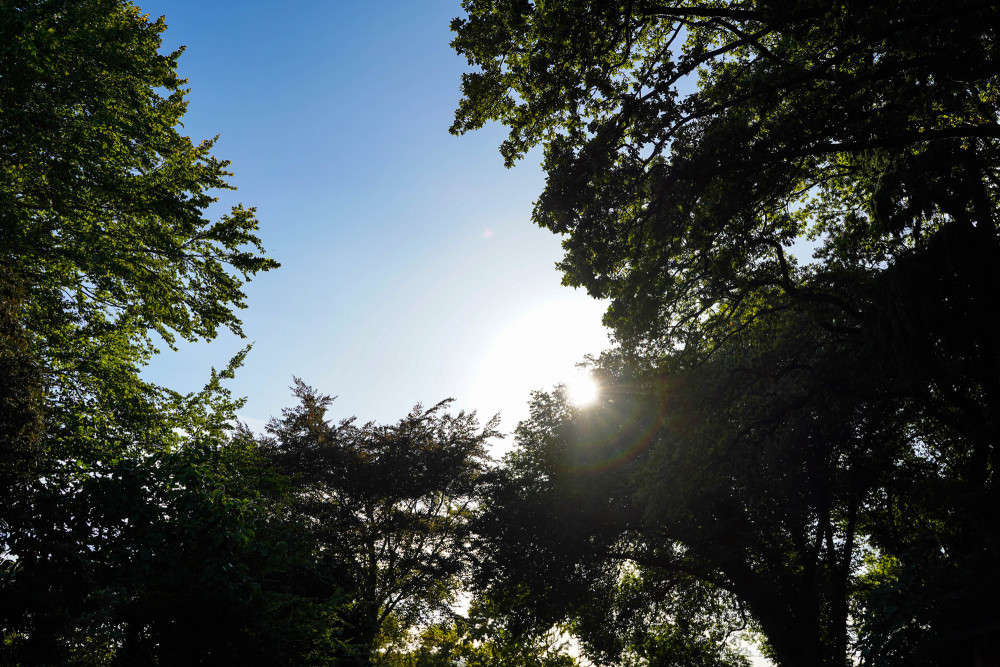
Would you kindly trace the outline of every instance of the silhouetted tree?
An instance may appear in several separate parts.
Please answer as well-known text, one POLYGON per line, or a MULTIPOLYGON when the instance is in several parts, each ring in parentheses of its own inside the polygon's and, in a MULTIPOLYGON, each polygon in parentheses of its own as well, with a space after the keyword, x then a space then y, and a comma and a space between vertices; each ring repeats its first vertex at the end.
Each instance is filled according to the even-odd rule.
POLYGON ((460 580, 472 557, 467 523, 478 500, 487 462, 486 444, 496 433, 497 417, 480 427, 474 413, 446 414, 447 400, 428 409, 418 405, 395 425, 358 424, 352 419, 330 425, 325 416, 332 399, 295 380, 294 393, 300 403, 269 423, 262 448, 277 470, 292 477, 299 493, 299 511, 309 518, 313 531, 327 553, 334 555, 350 572, 355 592, 352 639, 366 650, 372 660, 381 629, 390 620, 405 629, 419 622, 429 622, 454 603, 460 580))
MULTIPOLYGON (((633 376, 644 380, 650 414, 674 410, 708 429, 676 437, 671 456, 701 463, 676 485, 667 465, 646 467, 649 483, 672 491, 657 511, 719 502, 719 516, 747 516, 746 530, 720 522, 720 533, 750 571, 786 552, 786 574, 760 589, 776 600, 799 589, 815 610, 794 622, 809 624, 785 646, 766 602, 749 606, 785 665, 844 660, 845 618, 868 619, 859 627, 863 660, 879 664, 945 661, 970 649, 968 629, 998 620, 990 602, 1000 591, 994 563, 1000 555, 1000 500, 996 485, 1000 405, 1000 319, 992 302, 1000 259, 997 216, 1000 99, 995 81, 998 7, 982 0, 861 5, 759 0, 725 3, 631 1, 531 3, 466 1, 454 45, 479 70, 466 74, 453 132, 465 132, 497 119, 512 129, 501 150, 509 165, 541 145, 548 179, 534 210, 535 223, 564 235, 564 280, 612 301, 605 321, 613 327, 633 376), (871 586, 851 589, 860 565, 851 538, 871 548, 871 586), (763 553, 742 549, 752 535, 788 534, 763 553), (750 377, 775 378, 769 394, 732 379, 745 366, 750 377), (745 490, 733 485, 748 469, 764 476, 745 490), (670 392, 670 382, 696 386, 689 400, 670 392), (748 391, 746 401, 722 390, 729 385, 748 391), (816 251, 805 261, 807 239, 816 251)), ((700 536, 688 535, 680 543, 692 550, 700 536)))

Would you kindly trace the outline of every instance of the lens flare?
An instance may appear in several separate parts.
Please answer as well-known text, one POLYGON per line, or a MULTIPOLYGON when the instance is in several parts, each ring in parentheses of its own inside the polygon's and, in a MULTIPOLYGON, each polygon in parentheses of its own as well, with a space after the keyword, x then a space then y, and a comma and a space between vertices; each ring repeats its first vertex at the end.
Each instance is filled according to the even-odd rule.
POLYGON ((567 457, 559 467, 563 470, 577 474, 598 474, 626 465, 647 451, 657 437, 660 420, 649 414, 643 414, 635 404, 630 408, 616 410, 615 414, 599 418, 606 423, 602 426, 586 419, 579 421, 571 438, 573 443, 567 457))

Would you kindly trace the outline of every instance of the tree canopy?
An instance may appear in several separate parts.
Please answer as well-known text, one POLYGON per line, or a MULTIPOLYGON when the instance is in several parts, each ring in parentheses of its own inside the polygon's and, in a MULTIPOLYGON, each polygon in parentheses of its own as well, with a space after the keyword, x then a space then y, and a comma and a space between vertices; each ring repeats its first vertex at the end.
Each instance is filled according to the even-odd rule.
POLYGON ((533 211, 536 223, 566 236, 565 281, 614 300, 608 317, 623 342, 642 341, 662 349, 668 332, 704 327, 705 317, 721 326, 739 312, 747 291, 772 285, 803 301, 822 300, 839 305, 844 327, 857 324, 869 301, 849 274, 876 272, 904 257, 927 249, 948 226, 987 236, 992 227, 998 93, 995 84, 996 6, 986 2, 882 3, 877 7, 809 2, 664 3, 647 1, 530 3, 465 1, 467 17, 454 20, 455 46, 478 70, 463 75, 463 96, 452 131, 465 132, 497 119, 512 129, 500 150, 509 164, 541 144, 548 181, 533 211), (821 261, 796 270, 787 249, 807 233, 819 240, 821 261))
POLYGON ((599 363, 608 380, 602 441, 585 418, 565 414, 523 446, 569 461, 530 481, 521 493, 528 506, 579 477, 571 464, 595 443, 644 452, 580 488, 590 501, 565 502, 552 523, 573 519, 591 538, 574 537, 550 553, 576 554, 576 567, 607 567, 600 550, 663 570, 681 565, 700 580, 727 588, 750 613, 780 664, 843 664, 852 654, 871 664, 930 664, 975 651, 976 631, 997 620, 987 600, 1000 590, 993 563, 1000 554, 997 490, 1000 326, 992 296, 1000 260, 996 215, 1000 172, 1000 99, 996 81, 998 8, 984 1, 857 4, 755 0, 727 2, 538 2, 466 0, 453 45, 470 63, 452 132, 468 132, 496 119, 511 129, 500 150, 509 166, 540 146, 547 180, 532 214, 536 223, 564 236, 563 280, 612 301, 605 319, 622 348, 599 363))
POLYGON ((480 427, 474 413, 446 414, 447 400, 426 409, 419 405, 395 425, 357 424, 352 418, 332 425, 325 417, 333 398, 319 393, 297 380, 293 390, 300 403, 269 423, 268 436, 261 441, 262 450, 278 471, 291 476, 299 498, 299 511, 308 518, 324 550, 349 571, 355 590, 352 637, 370 661, 384 640, 385 631, 391 624, 405 630, 446 617, 472 558, 468 520, 479 501, 487 469, 486 443, 497 435, 497 417, 480 427))
POLYGON ((3 238, 0 268, 16 278, 27 295, 19 319, 30 333, 35 356, 45 372, 50 398, 112 392, 128 394, 124 380, 149 358, 157 336, 170 345, 177 339, 213 338, 221 326, 242 334, 236 311, 246 305, 241 285, 255 273, 278 266, 263 256, 253 209, 237 206, 214 222, 206 216, 217 189, 229 189, 227 162, 212 155, 213 138, 196 142, 179 132, 186 107, 184 81, 175 72, 181 51, 161 54, 164 19, 152 21, 126 0, 5 0, 0 7, 0 229, 3 238))
POLYGON ((262 251, 254 210, 240 205, 215 218, 216 191, 231 188, 227 162, 213 155, 215 141, 182 134, 186 89, 176 70, 181 51, 161 53, 165 19, 151 20, 127 0, 0 0, 0 663, 86 665, 240 663, 278 665, 580 665, 562 640, 571 634, 594 665, 746 667, 738 639, 750 638, 781 665, 922 665, 994 662, 1000 591, 1000 319, 992 296, 1000 274, 1000 90, 997 53, 1000 7, 984 0, 895 0, 875 6, 814 0, 464 0, 453 46, 470 64, 452 131, 461 134, 497 120, 511 130, 500 151, 509 167, 539 147, 548 179, 534 207, 534 221, 564 238, 563 281, 611 301, 606 318, 620 346, 590 363, 603 392, 591 407, 574 406, 561 388, 535 394, 512 451, 498 466, 486 454, 498 422, 450 412, 448 399, 389 424, 328 420, 331 398, 295 380, 296 401, 259 436, 234 421, 242 402, 224 388, 248 350, 188 396, 144 382, 139 372, 157 346, 241 331, 246 281, 278 265, 262 251), (472 598, 467 615, 456 611, 461 592, 472 598))

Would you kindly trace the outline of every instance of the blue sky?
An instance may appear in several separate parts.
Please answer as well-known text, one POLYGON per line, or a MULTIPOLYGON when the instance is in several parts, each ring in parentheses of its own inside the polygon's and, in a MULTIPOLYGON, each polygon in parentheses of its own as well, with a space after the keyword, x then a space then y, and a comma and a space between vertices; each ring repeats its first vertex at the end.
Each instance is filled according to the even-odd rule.
MULTIPOLYGON (((238 201, 257 208, 265 247, 283 268, 260 276, 247 287, 249 308, 242 313, 245 331, 254 348, 232 389, 249 400, 242 415, 255 427, 291 403, 288 387, 294 375, 337 398, 332 416, 391 422, 403 416, 415 402, 429 404, 449 396, 485 417, 501 410, 508 431, 525 415, 529 392, 573 376, 575 361, 608 345, 600 319, 604 306, 581 292, 562 286, 554 263, 562 256, 558 238, 530 223, 531 204, 544 185, 537 154, 507 171, 497 151, 504 129, 495 126, 460 138, 448 134, 466 63, 450 49, 449 21, 461 12, 458 0, 284 3, 168 0, 138 2, 145 14, 166 16, 165 48, 187 47, 178 67, 191 89, 183 130, 195 140, 220 135, 214 154, 231 161, 237 193, 222 192, 216 216, 238 201)), ((245 342, 222 335, 216 341, 164 352, 152 363, 145 376, 182 392, 200 388, 211 366, 221 367, 245 342)))

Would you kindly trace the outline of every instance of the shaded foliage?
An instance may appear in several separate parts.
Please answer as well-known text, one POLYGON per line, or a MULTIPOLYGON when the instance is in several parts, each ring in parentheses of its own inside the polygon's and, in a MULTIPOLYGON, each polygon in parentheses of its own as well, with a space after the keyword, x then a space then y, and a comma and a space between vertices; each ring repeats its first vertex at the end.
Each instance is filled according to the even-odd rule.
POLYGON ((145 432, 127 432, 125 442, 112 442, 121 435, 117 424, 50 424, 46 438, 54 440, 27 495, 15 529, 5 536, 0 578, 4 594, 0 612, 5 664, 214 664, 235 659, 246 664, 333 664, 337 656, 351 653, 341 640, 339 611, 349 597, 342 572, 324 561, 298 520, 283 507, 287 483, 268 469, 251 440, 219 436, 232 412, 218 377, 200 394, 156 407, 159 420, 147 422, 145 432), (174 424, 183 423, 190 431, 180 434, 174 424))
POLYGON ((408 650, 388 652, 380 657, 376 664, 386 667, 450 667, 459 663, 471 667, 491 667, 495 665, 514 667, 578 667, 581 663, 574 657, 567 641, 551 632, 544 636, 515 635, 495 621, 501 616, 488 600, 480 599, 471 604, 468 616, 457 616, 453 621, 429 626, 420 633, 416 645, 408 650))
MULTIPOLYGON (((996 80, 998 8, 985 1, 855 4, 812 2, 467 2, 465 17, 454 20, 455 47, 477 69, 466 74, 453 132, 465 132, 497 119, 511 129, 501 150, 509 166, 536 145, 543 149, 547 183, 534 208, 535 223, 564 235, 564 280, 612 301, 606 319, 624 350, 604 363, 637 407, 621 416, 619 445, 625 452, 646 427, 630 431, 634 418, 654 429, 647 456, 633 459, 627 480, 599 493, 616 508, 625 489, 638 515, 616 525, 622 535, 641 526, 637 562, 695 568, 697 578, 729 588, 747 607, 781 664, 843 664, 852 652, 871 664, 947 663, 955 655, 972 659, 975 631, 996 621, 998 521, 998 315, 992 299, 1000 258, 996 221, 1000 102, 996 80)), ((607 541, 603 529, 565 548, 597 558, 607 541)), ((563 435, 565 452, 587 447, 588 435, 563 435)), ((575 526, 587 527, 576 502, 565 509, 575 526)), ((568 484, 573 475, 555 471, 546 485, 568 484)))
MULTIPOLYGON (((41 372, 29 353, 30 341, 17 314, 24 296, 13 276, 0 270, 0 506, 10 508, 25 485, 32 477, 39 453, 43 421, 43 396, 41 372)), ((0 521, 10 520, 4 513, 0 513, 0 521)), ((0 535, 6 529, 0 528, 0 535)))
POLYGON ((300 403, 270 422, 260 448, 279 471, 292 477, 297 496, 296 511, 307 517, 312 532, 325 551, 349 572, 355 596, 351 618, 351 637, 370 657, 379 647, 383 630, 391 623, 405 631, 418 623, 428 623, 448 610, 471 557, 467 520, 479 498, 487 463, 486 442, 496 435, 496 417, 480 428, 474 413, 446 414, 447 400, 428 409, 418 405, 406 417, 392 425, 356 424, 352 418, 332 425, 325 416, 332 399, 296 380, 294 392, 300 403))

